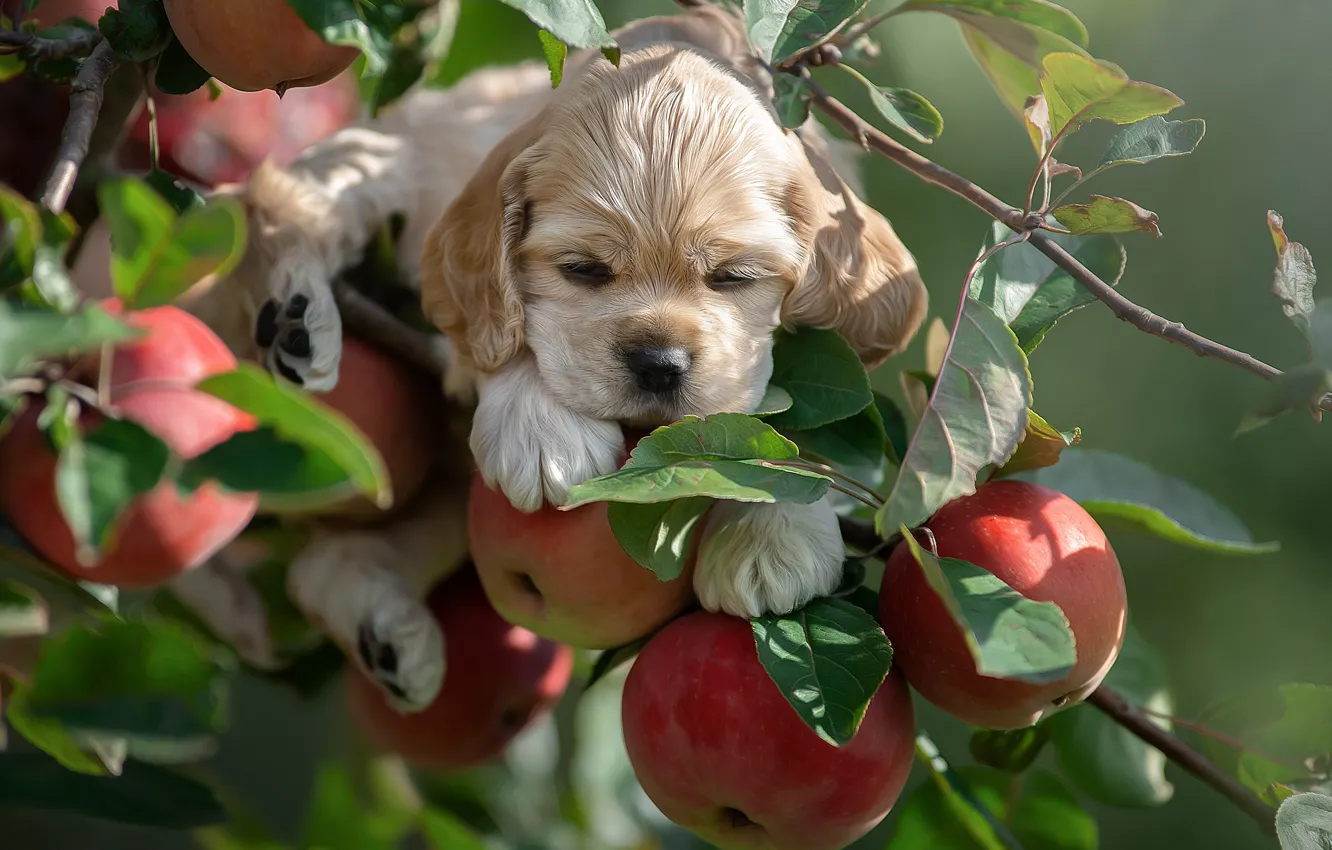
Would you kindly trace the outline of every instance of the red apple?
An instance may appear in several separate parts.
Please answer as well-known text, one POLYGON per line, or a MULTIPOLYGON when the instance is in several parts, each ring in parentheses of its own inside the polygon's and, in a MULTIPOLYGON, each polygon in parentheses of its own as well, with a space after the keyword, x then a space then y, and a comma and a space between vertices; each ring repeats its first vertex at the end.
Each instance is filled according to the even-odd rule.
POLYGON ((1126 591, 1120 565, 1100 526, 1077 502, 1054 490, 1024 481, 985 482, 976 493, 945 504, 926 524, 933 534, 941 557, 963 559, 995 575, 1026 598, 1056 603, 1065 613, 1076 640, 1077 662, 1068 675, 1046 685, 979 675, 961 631, 931 588, 907 547, 899 545, 887 561, 879 599, 882 624, 894 647, 894 661, 920 695, 953 716, 983 728, 1014 729, 1034 725, 1048 712, 1080 702, 1097 687, 1115 661, 1124 637, 1127 605, 1126 591))
POLYGON ((848 744, 839 748, 827 743, 806 725, 778 689, 760 663, 748 620, 698 611, 675 620, 653 637, 635 660, 626 681, 622 700, 623 734, 633 770, 646 793, 667 818, 723 849, 762 848, 769 850, 839 850, 868 832, 885 817, 904 788, 914 753, 915 721, 909 690, 900 675, 893 671, 872 698, 858 731, 848 744))
MULTIPOLYGON (((202 563, 243 530, 257 510, 257 495, 228 493, 210 482, 183 498, 172 481, 164 481, 133 501, 122 518, 113 542, 97 564, 88 567, 77 562, 75 542, 55 496, 56 458, 36 424, 42 405, 34 405, 19 418, 0 444, 0 507, 23 535, 45 558, 77 578, 124 587, 152 587, 202 563)), ((115 347, 110 371, 109 400, 114 414, 139 424, 165 442, 179 457, 192 458, 236 433, 256 426, 251 416, 214 397, 190 388, 202 377, 235 369, 236 361, 223 343, 200 321, 177 308, 166 306, 125 314, 126 322, 147 332, 143 337, 115 347)), ((90 430, 100 417, 91 413, 83 418, 83 427, 90 430)), ((109 312, 124 314, 115 302, 104 303, 109 312)), ((73 374, 97 373, 95 364, 73 374)))
POLYGON ((281 93, 290 88, 312 86, 326 82, 350 66, 359 54, 358 48, 327 43, 301 19, 285 0, 165 0, 166 11, 176 37, 194 60, 220 82, 242 91, 273 89, 281 93))
MULTIPOLYGON (((438 383, 407 364, 358 339, 344 336, 338 383, 330 392, 313 397, 347 417, 365 436, 383 457, 394 495, 393 511, 406 506, 424 485, 441 440, 441 418, 438 383)), ((311 512, 323 516, 342 516, 370 520, 385 513, 366 497, 356 496, 328 505, 326 494, 314 493, 265 504, 282 513, 306 512, 305 504, 318 504, 311 512)))
POLYGON ((573 667, 573 650, 505 622, 491 607, 473 570, 465 569, 435 587, 427 601, 444 634, 446 663, 442 688, 432 704, 421 712, 401 714, 391 707, 381 690, 357 670, 347 675, 349 709, 368 738, 378 749, 398 754, 411 763, 439 770, 459 770, 496 758, 518 733, 557 703, 567 686, 573 667))
POLYGON ((680 577, 663 582, 651 571, 634 561, 622 548, 609 527, 607 503, 594 503, 565 512, 548 505, 533 514, 523 514, 500 492, 487 487, 479 474, 474 474, 469 497, 468 532, 472 556, 488 598, 505 619, 548 638, 582 648, 602 649, 620 646, 644 636, 683 610, 693 599, 691 554, 680 577))

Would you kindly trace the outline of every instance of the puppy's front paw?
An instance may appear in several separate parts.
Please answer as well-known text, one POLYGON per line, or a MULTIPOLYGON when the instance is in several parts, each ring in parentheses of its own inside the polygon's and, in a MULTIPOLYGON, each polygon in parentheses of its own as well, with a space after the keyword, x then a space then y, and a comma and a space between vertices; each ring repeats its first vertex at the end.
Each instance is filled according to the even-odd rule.
POLYGON ((254 333, 255 341, 262 351, 265 365, 273 372, 313 392, 327 392, 336 386, 342 346, 341 320, 331 287, 313 276, 288 279, 261 307, 256 318, 254 333))
POLYGON ((501 490, 518 510, 529 513, 539 510, 545 501, 557 506, 565 503, 570 489, 579 483, 617 470, 624 456, 624 438, 618 423, 590 418, 569 409, 547 396, 539 385, 532 382, 508 382, 500 378, 482 388, 469 442, 478 468, 488 486, 501 490))
POLYGON ((397 556, 393 548, 372 532, 333 534, 313 542, 290 564, 287 590, 294 603, 329 635, 367 676, 379 684, 401 711, 418 711, 427 707, 439 693, 445 671, 444 638, 432 613, 394 570, 397 556))
POLYGON ((842 573, 844 547, 836 515, 826 498, 812 504, 718 502, 711 509, 703 529, 694 582, 695 592, 703 608, 747 618, 770 614, 785 614, 801 607, 814 598, 831 594, 838 586, 842 573))

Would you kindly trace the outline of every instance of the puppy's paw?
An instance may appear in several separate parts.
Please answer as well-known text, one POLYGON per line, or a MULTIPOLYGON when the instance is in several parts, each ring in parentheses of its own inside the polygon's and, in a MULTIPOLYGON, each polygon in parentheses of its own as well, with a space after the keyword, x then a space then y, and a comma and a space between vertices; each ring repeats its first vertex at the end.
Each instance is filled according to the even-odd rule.
POLYGON ((340 315, 331 287, 320 277, 313 275, 288 276, 285 282, 276 286, 275 295, 262 304, 255 321, 254 337, 263 354, 264 364, 273 372, 313 392, 327 392, 336 386, 342 346, 342 329, 340 315))
POLYGON ((836 515, 826 498, 812 504, 717 502, 710 510, 702 535, 694 580, 695 593, 704 609, 748 618, 769 614, 785 614, 801 607, 813 599, 833 593, 838 586, 842 573, 844 547, 836 515))
POLYGON ((168 587, 178 600, 210 627, 214 633, 227 642, 246 663, 260 669, 275 669, 280 666, 277 661, 269 628, 268 613, 258 590, 248 582, 242 570, 232 567, 219 555, 196 568, 181 574, 171 581, 168 587))
POLYGON ((380 685, 396 708, 403 711, 419 711, 429 706, 439 692, 445 671, 444 638, 432 613, 394 570, 397 556, 393 548, 372 532, 336 533, 313 541, 292 563, 288 575, 288 592, 294 603, 329 635, 365 674, 380 685))
POLYGON ((579 483, 617 470, 624 456, 624 438, 618 423, 590 418, 565 407, 547 395, 538 382, 509 380, 502 374, 482 385, 469 443, 478 468, 489 487, 501 490, 518 510, 529 513, 539 510, 545 501, 557 506, 565 503, 570 489, 579 483))

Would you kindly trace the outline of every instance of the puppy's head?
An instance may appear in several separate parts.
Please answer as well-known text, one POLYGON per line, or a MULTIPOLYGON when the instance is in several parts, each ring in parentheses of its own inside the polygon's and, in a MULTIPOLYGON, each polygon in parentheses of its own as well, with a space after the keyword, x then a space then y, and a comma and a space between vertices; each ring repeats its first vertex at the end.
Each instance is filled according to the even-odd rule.
MULTIPOLYGON (((565 405, 589 416, 648 424, 723 411, 752 411, 770 378, 773 331, 783 322, 858 327, 837 293, 876 264, 883 250, 908 255, 881 217, 830 192, 799 137, 782 129, 752 83, 700 53, 674 45, 655 45, 626 54, 618 70, 601 61, 557 92, 551 106, 497 147, 435 227, 423 257, 423 300, 428 315, 458 342, 458 349, 481 370, 495 370, 526 346, 535 354, 546 387, 565 405)), ((880 340, 863 348, 879 358, 901 343, 902 326, 870 321, 880 340)), ((851 298, 872 313, 874 297, 851 298)), ((904 313, 915 313, 915 295, 907 294, 904 313)), ((907 315, 905 323, 908 338, 920 320, 907 315)))

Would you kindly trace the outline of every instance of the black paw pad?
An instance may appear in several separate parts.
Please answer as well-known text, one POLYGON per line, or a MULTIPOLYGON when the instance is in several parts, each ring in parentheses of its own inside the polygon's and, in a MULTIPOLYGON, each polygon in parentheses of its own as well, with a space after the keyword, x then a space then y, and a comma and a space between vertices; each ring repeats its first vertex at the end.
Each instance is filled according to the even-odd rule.
POLYGON ((270 299, 264 303, 258 315, 255 328, 255 341, 262 348, 269 348, 276 339, 279 330, 277 321, 278 311, 278 305, 275 301, 270 299))
POLYGON ((279 344, 283 350, 297 357, 311 357, 311 346, 309 334, 304 328, 297 327, 289 330, 284 334, 279 344))
POLYGON ((288 318, 297 319, 302 318, 309 305, 309 300, 304 294, 295 294, 288 302, 286 308, 286 314, 288 318))

